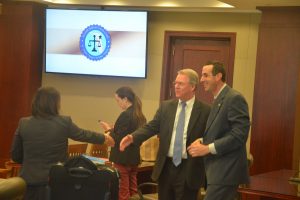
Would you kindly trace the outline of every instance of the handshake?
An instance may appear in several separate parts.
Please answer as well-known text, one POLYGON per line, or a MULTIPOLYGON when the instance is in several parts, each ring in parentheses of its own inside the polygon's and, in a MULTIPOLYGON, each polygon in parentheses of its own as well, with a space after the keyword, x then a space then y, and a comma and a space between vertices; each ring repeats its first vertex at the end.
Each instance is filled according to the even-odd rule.
MULTIPOLYGON (((114 140, 109 134, 113 128, 114 126, 115 125, 111 125, 106 122, 102 121, 103 120, 99 120, 97 121, 101 124, 100 125, 106 134, 104 134, 105 138, 105 144, 112 147, 115 146, 115 142, 114 140)), ((121 140, 120 147, 120 151, 124 151, 126 147, 128 147, 132 142, 133 144, 133 139, 132 135, 127 135, 121 140)))
MULTIPOLYGON (((109 134, 113 128, 113 125, 108 124, 108 123, 101 120, 99 120, 100 125, 104 130, 106 134, 104 134, 105 138, 105 144, 106 144, 113 147, 115 145, 115 141, 114 140, 109 134)), ((126 147, 130 145, 133 141, 133 137, 130 135, 126 135, 122 140, 120 144, 120 151, 124 151, 126 147)))
POLYGON ((101 120, 99 120, 97 121, 101 124, 99 125, 104 129, 105 135, 104 133, 105 138, 105 142, 104 143, 108 146, 109 146, 113 147, 115 144, 115 142, 113 138, 109 135, 112 129, 113 129, 113 125, 109 125, 108 123, 101 120))
POLYGON ((105 138, 105 142, 104 143, 108 146, 114 147, 115 143, 114 139, 108 134, 104 134, 105 138))

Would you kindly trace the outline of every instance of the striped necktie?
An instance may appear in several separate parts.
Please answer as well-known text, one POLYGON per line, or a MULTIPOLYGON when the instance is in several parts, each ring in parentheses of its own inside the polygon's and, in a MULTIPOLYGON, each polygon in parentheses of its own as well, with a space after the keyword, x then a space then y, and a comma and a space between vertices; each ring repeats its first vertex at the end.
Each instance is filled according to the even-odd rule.
POLYGON ((177 166, 181 163, 182 157, 183 138, 183 135, 185 123, 185 112, 186 102, 181 102, 181 104, 182 108, 178 118, 178 123, 177 123, 175 139, 173 151, 173 162, 175 166, 177 166))

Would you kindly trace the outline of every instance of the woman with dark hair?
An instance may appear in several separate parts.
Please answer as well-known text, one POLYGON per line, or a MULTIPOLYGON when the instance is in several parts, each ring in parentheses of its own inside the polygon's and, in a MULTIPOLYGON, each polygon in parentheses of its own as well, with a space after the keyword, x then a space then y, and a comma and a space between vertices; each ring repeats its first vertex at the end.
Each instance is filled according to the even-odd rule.
POLYGON ((114 127, 111 127, 108 123, 101 121, 100 123, 102 127, 106 132, 110 132, 110 134, 114 139, 116 143, 112 149, 110 154, 109 159, 118 170, 120 174, 119 200, 128 200, 130 196, 131 196, 137 193, 137 181, 136 177, 138 164, 140 163, 140 147, 132 145, 128 147, 124 152, 120 152, 119 147, 120 142, 126 135, 131 133, 146 123, 146 119, 142 111, 142 105, 140 99, 138 98, 130 87, 122 87, 116 90, 115 95, 116 102, 123 111, 119 116, 116 121, 114 127))
POLYGON ((68 138, 79 141, 101 144, 105 143, 110 146, 114 146, 114 141, 110 136, 91 131, 81 129, 72 122, 71 117, 59 115, 60 105, 60 94, 54 87, 41 87, 36 93, 32 102, 32 116, 25 117, 20 119, 13 141, 11 153, 12 160, 22 164, 20 175, 26 182, 27 186, 26 193, 24 199, 27 200, 43 200, 47 198, 46 190, 46 186, 48 182, 48 177, 51 166, 59 162, 64 162, 67 158, 68 138))

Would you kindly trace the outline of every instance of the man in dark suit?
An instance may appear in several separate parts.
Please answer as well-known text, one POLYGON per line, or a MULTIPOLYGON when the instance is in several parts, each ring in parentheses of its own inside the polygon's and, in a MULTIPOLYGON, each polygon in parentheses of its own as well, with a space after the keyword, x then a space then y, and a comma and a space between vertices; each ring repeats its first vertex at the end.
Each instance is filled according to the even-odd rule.
POLYGON ((250 125, 249 119, 248 106, 246 101, 242 95, 233 89, 226 85, 225 80, 226 74, 222 63, 216 62, 210 62, 202 68, 201 84, 203 84, 205 91, 211 92, 214 96, 214 102, 207 123, 205 132, 203 138, 195 141, 188 148, 189 154, 193 157, 200 157, 204 156, 204 161, 208 185, 205 200, 233 200, 237 193, 238 184, 247 183, 249 179, 247 163, 246 142, 248 137, 248 133, 250 125))
POLYGON ((190 157, 187 153, 186 147, 198 138, 202 137, 210 110, 209 106, 195 99, 195 92, 199 80, 197 72, 191 69, 184 69, 179 71, 174 83, 175 89, 176 99, 162 102, 153 119, 148 123, 131 134, 123 138, 120 145, 120 150, 124 150, 129 145, 140 145, 141 143, 154 135, 158 135, 160 142, 156 161, 152 175, 152 179, 158 182, 158 191, 159 199, 164 200, 193 200, 197 199, 197 194, 200 187, 204 185, 205 175, 202 157, 194 158, 190 157), (179 129, 181 123, 183 123, 181 136, 176 138, 179 129), (180 156, 179 160, 176 159, 178 154, 173 152, 180 146, 180 156), (183 122, 180 117, 183 112, 185 116, 183 122), (177 143, 177 138, 181 138, 181 142, 177 143))

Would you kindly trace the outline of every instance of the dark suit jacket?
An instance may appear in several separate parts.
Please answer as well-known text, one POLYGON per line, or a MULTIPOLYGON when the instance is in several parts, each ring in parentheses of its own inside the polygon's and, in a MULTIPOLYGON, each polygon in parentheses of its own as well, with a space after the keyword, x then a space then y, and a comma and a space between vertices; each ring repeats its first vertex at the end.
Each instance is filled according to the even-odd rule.
POLYGON ((18 163, 22 163, 22 166, 20 176, 24 178, 27 184, 32 185, 38 185, 48 183, 48 176, 50 167, 58 162, 64 162, 67 157, 68 138, 79 141, 86 142, 97 143, 102 144, 105 139, 103 134, 81 129, 73 123, 70 117, 64 116, 57 116, 47 119, 38 118, 30 116, 31 117, 21 118, 17 129, 14 138, 11 153, 12 160, 18 163))
POLYGON ((140 150, 139 146, 133 145, 131 145, 128 147, 122 152, 119 150, 120 142, 122 138, 136 130, 138 127, 137 123, 133 118, 133 107, 131 106, 126 110, 122 112, 116 121, 114 128, 110 135, 114 138, 115 142, 115 146, 111 148, 110 158, 110 161, 115 162, 115 163, 128 166, 137 165, 140 163, 140 150))
POLYGON ((250 124, 249 119, 248 107, 247 103, 242 95, 228 86, 225 87, 214 102, 207 124, 206 130, 203 139, 204 144, 214 143, 217 153, 216 155, 209 154, 204 160, 208 184, 235 185, 242 183, 246 183, 249 181, 247 161, 246 146, 250 124))
MULTIPOLYGON (((178 100, 170 100, 168 101, 162 102, 154 117, 152 121, 147 124, 133 133, 134 144, 140 145, 142 142, 156 134, 158 135, 159 139, 159 147, 155 164, 154 169, 152 174, 152 178, 155 182, 159 178, 165 163, 169 148, 173 129, 176 112, 178 104, 178 100)), ((202 137, 204 132, 206 123, 210 110, 209 106, 197 100, 195 100, 190 118, 189 125, 188 123, 187 138, 186 145, 187 147, 198 138, 202 137)), ((193 158, 188 155, 187 161, 186 174, 186 179, 187 183, 190 188, 197 189, 201 186, 204 186, 205 175, 204 170, 203 158, 199 157, 193 158)))

